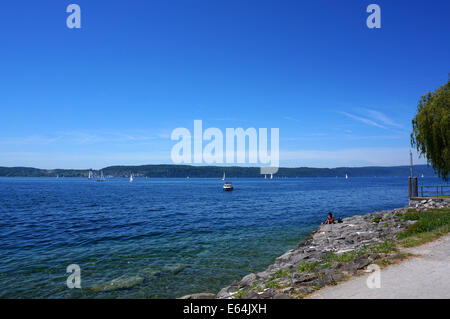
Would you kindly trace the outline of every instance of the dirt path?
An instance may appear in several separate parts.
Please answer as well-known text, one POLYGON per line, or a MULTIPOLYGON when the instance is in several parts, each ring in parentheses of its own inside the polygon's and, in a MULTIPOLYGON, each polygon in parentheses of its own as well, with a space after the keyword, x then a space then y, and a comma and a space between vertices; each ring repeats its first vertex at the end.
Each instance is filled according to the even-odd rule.
POLYGON ((419 255, 419 257, 413 257, 409 259, 381 270, 380 275, 381 288, 368 288, 367 281, 369 274, 360 277, 356 277, 346 282, 334 286, 321 289, 309 296, 309 298, 341 299, 356 298, 370 299, 375 298, 385 298, 389 299, 396 298, 450 298, 450 235, 428 244, 412 248, 404 249, 403 251, 419 255))

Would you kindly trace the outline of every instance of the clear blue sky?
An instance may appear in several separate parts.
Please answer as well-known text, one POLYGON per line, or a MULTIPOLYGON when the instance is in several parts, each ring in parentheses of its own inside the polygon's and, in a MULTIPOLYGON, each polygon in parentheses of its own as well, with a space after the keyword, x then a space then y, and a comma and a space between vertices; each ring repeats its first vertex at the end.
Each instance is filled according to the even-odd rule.
POLYGON ((205 127, 280 128, 280 165, 322 167, 408 164, 410 124, 421 95, 444 84, 450 71, 450 1, 312 1, 216 0, 150 1, 146 0, 114 1, 85 0, 25 1, 2 2, 0 13, 0 166, 31 166, 45 168, 97 168, 118 164, 170 163, 170 151, 175 142, 170 140, 170 134, 175 127, 193 128, 193 119, 202 119, 205 127), (66 27, 66 6, 72 2, 80 5, 82 12, 82 28, 74 31, 66 27), (372 2, 381 6, 381 29, 368 29, 366 8, 372 2))

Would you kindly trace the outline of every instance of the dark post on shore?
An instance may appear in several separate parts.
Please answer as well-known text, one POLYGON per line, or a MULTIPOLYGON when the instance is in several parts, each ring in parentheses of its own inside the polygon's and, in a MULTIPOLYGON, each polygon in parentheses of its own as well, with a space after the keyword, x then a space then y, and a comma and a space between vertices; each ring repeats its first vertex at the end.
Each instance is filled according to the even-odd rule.
POLYGON ((410 199, 416 197, 418 197, 418 188, 417 177, 413 177, 413 166, 412 153, 410 150, 410 176, 408 180, 408 191, 409 197, 410 199))
POLYGON ((416 197, 418 197, 418 188, 417 177, 409 177, 408 180, 408 189, 409 197, 410 199, 416 197))

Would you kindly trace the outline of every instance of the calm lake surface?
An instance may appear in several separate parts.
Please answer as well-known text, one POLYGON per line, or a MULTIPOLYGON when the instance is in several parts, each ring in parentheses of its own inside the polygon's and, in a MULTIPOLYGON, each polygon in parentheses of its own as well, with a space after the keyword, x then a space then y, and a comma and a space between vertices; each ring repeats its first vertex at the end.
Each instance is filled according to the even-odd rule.
MULTIPOLYGON (((258 179, 231 179, 235 187, 234 192, 223 192, 221 179, 152 179, 136 178, 133 184, 126 179, 108 179, 103 183, 78 178, 0 178, 0 298, 172 298, 195 292, 214 292, 249 273, 262 271, 280 255, 293 248, 332 211, 338 218, 408 205, 406 177, 373 178, 340 178, 258 179), (66 267, 74 263, 81 267, 81 289, 68 289, 66 267)), ((432 185, 439 183, 436 178, 423 178, 418 182, 432 185)))

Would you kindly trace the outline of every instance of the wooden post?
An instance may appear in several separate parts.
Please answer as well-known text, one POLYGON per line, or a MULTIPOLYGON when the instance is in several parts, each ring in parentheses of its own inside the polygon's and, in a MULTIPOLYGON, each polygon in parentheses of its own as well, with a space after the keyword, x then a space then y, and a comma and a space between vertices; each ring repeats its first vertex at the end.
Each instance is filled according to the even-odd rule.
POLYGON ((417 178, 415 177, 409 177, 408 182, 408 194, 410 199, 414 197, 418 197, 418 189, 417 178))

